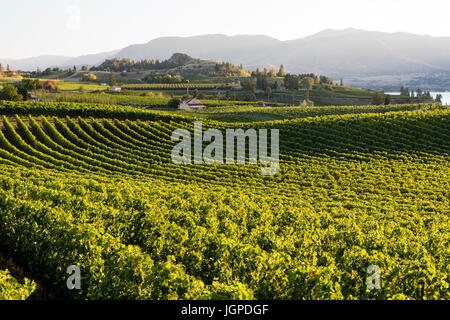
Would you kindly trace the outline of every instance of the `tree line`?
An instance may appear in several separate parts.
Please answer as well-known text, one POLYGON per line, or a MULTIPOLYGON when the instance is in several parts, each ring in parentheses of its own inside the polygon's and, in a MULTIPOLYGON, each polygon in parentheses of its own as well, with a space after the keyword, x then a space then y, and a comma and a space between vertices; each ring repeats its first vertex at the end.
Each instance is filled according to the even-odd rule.
POLYGON ((408 97, 417 97, 432 98, 430 91, 426 91, 419 88, 415 90, 411 89, 402 86, 400 90, 400 95, 408 97))
POLYGON ((13 85, 10 84, 5 86, 0 91, 0 100, 15 101, 27 101, 29 92, 37 90, 43 90, 51 92, 57 92, 59 89, 57 82, 53 80, 48 80, 43 82, 38 79, 22 79, 22 81, 13 85))
MULTIPOLYGON (((266 66, 261 72, 259 68, 252 72, 250 78, 241 80, 241 84, 244 90, 249 91, 253 91, 256 89, 264 91, 266 94, 270 95, 272 91, 277 89, 282 85, 289 90, 297 90, 302 87, 306 90, 311 90, 315 84, 332 85, 333 81, 330 77, 324 76, 318 76, 313 73, 303 74, 294 74, 286 73, 283 65, 282 64, 277 72, 273 67, 269 70, 266 66), (280 83, 279 78, 282 78, 280 83)), ((343 85, 343 80, 341 80, 341 85, 343 85)))

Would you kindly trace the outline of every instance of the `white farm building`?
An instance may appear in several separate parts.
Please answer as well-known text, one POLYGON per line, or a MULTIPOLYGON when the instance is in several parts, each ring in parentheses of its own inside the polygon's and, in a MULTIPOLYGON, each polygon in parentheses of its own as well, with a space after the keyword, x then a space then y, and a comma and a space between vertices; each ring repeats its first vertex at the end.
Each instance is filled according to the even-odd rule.
POLYGON ((187 110, 192 109, 196 109, 205 108, 206 106, 201 103, 197 98, 186 98, 181 101, 178 107, 178 109, 187 110))

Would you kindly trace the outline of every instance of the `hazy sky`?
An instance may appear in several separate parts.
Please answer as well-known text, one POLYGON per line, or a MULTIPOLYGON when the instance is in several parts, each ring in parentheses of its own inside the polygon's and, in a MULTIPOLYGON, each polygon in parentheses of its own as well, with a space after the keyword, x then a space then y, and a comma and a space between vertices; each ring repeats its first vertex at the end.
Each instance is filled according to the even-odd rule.
POLYGON ((438 36, 450 36, 449 10, 450 5, 448 0, 429 0, 425 1, 407 0, 312 0, 308 1, 290 0, 229 0, 225 1, 209 0, 14 0, 2 0, 0 4, 0 58, 21 58, 46 54, 74 56, 118 49, 131 44, 144 43, 161 36, 186 36, 219 33, 230 35, 243 34, 264 34, 283 40, 300 38, 327 28, 340 29, 350 27, 371 30, 391 32, 401 31, 438 36))

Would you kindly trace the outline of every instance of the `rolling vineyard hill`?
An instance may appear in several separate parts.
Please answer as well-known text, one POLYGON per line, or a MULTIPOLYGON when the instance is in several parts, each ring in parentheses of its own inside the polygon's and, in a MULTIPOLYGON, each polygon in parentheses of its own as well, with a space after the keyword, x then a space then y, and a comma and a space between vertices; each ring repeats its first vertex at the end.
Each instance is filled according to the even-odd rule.
POLYGON ((294 108, 254 109, 242 107, 243 118, 232 114, 239 109, 209 109, 197 114, 142 110, 117 106, 65 103, 0 102, 0 247, 31 272, 35 280, 49 287, 61 296, 86 299, 128 298, 139 299, 448 299, 450 243, 450 175, 450 109, 433 105, 419 106, 294 108), (259 165, 176 165, 171 162, 172 132, 180 127, 192 131, 195 119, 202 119, 204 128, 280 129, 280 171, 276 176, 261 177, 259 165), (80 266, 83 278, 81 291, 69 291, 66 287, 66 268, 71 265, 80 266), (380 266, 383 288, 371 291, 366 287, 367 269, 371 265, 380 266))

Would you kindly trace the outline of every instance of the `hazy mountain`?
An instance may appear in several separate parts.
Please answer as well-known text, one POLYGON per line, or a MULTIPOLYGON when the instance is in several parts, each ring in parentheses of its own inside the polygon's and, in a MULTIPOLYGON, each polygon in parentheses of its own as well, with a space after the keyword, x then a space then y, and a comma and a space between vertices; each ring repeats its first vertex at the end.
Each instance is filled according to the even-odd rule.
POLYGON ((229 36, 218 34, 216 35, 206 35, 191 37, 168 37, 158 38, 144 44, 133 45, 125 48, 116 54, 116 57, 127 58, 138 60, 151 58, 160 59, 168 59, 174 52, 183 52, 195 57, 206 59, 212 59, 231 62, 237 64, 244 63, 251 60, 252 56, 261 51, 281 44, 281 41, 267 36, 259 35, 248 36, 250 35, 229 36))
POLYGON ((115 51, 99 53, 100 54, 93 54, 85 55, 77 57, 57 56, 53 55, 45 55, 41 56, 22 59, 0 59, 1 64, 6 67, 7 64, 9 64, 11 69, 15 70, 32 71, 36 70, 39 67, 42 71, 48 67, 62 67, 71 68, 74 66, 80 67, 83 65, 93 65, 102 63, 106 59, 115 55, 115 54, 121 50, 115 50, 115 51))
POLYGON ((129 46, 116 54, 117 57, 136 59, 152 58, 167 59, 173 52, 184 52, 196 57, 228 61, 237 64, 241 63, 245 66, 251 68, 284 64, 287 70, 294 72, 313 72, 319 74, 325 74, 335 77, 342 77, 358 75, 373 75, 445 71, 450 71, 450 37, 437 37, 425 36, 403 33, 387 33, 367 31, 354 29, 336 30, 328 29, 311 36, 296 40, 286 41, 281 41, 265 36, 238 36, 212 35, 193 37, 168 37, 155 39, 145 44, 129 46))
POLYGON ((71 59, 71 57, 51 55, 43 55, 41 56, 33 57, 22 59, 0 59, 0 62, 5 68, 8 63, 11 69, 15 70, 32 71, 36 70, 37 66, 43 70, 48 67, 59 66, 63 64, 67 60, 71 59))
POLYGON ((65 61, 63 66, 68 67, 87 65, 96 65, 100 64, 110 57, 114 57, 120 50, 114 50, 116 51, 104 52, 102 53, 85 55, 69 59, 69 60, 65 61))
POLYGON ((341 30, 327 29, 323 30, 315 34, 308 36, 302 39, 316 39, 320 38, 322 39, 330 37, 340 36, 354 34, 365 32, 364 30, 356 29, 352 28, 349 28, 341 30))
POLYGON ((446 71, 450 71, 450 37, 437 37, 423 36, 404 33, 384 33, 351 29, 342 31, 327 30, 314 36, 292 41, 284 42, 281 58, 285 63, 287 68, 300 72, 305 72, 309 71, 317 73, 327 74, 333 77, 339 76, 362 75, 374 75, 446 71))
MULTIPOLYGON (((72 66, 84 64, 95 65, 107 58, 112 57, 130 58, 136 60, 157 58, 158 59, 168 59, 174 52, 182 52, 198 58, 226 61, 238 65, 242 64, 251 71, 257 67, 272 66, 277 67, 283 63, 288 72, 302 72, 328 75, 337 79, 341 77, 350 78, 400 74, 430 74, 450 72, 450 37, 435 37, 403 33, 385 33, 353 29, 337 30, 327 29, 316 34, 296 40, 284 41, 261 35, 228 36, 219 34, 190 37, 162 37, 143 44, 132 45, 117 51, 73 58, 44 56, 11 62, 11 68, 34 69, 38 66, 42 69, 50 65, 72 66)), ((5 66, 8 61, 0 59, 5 66)))

